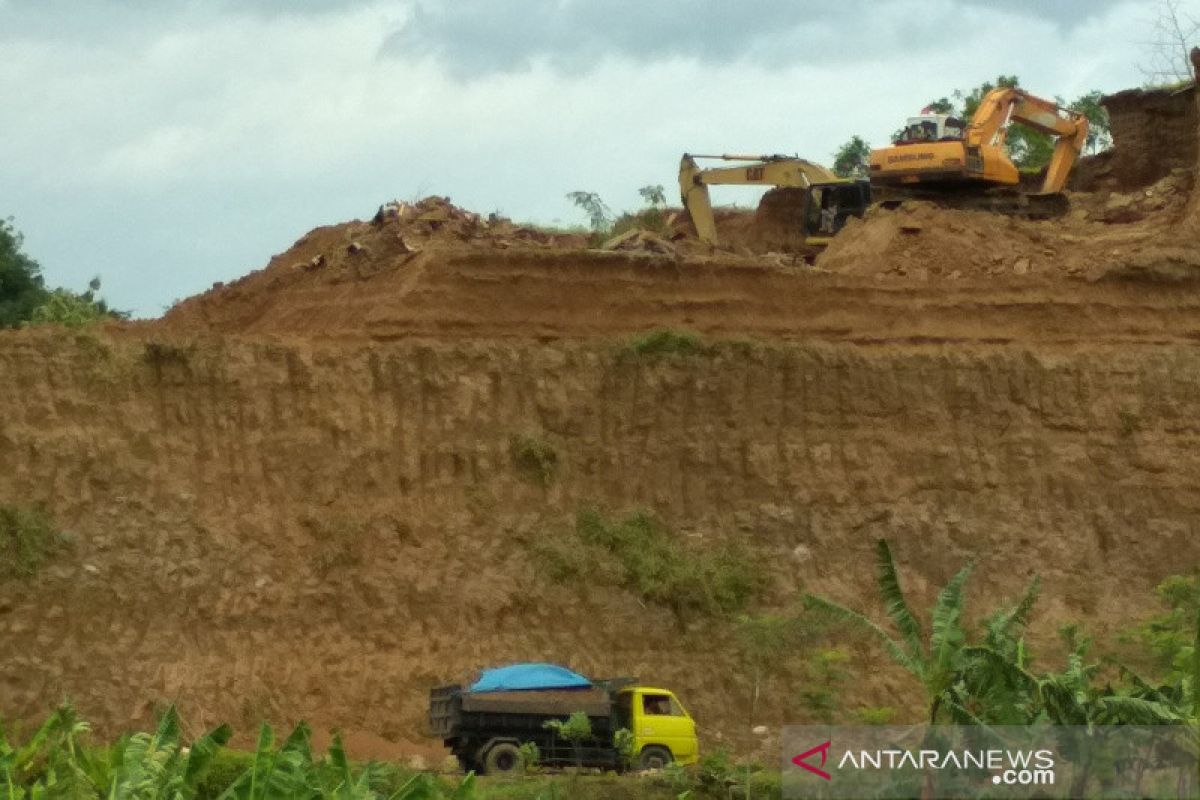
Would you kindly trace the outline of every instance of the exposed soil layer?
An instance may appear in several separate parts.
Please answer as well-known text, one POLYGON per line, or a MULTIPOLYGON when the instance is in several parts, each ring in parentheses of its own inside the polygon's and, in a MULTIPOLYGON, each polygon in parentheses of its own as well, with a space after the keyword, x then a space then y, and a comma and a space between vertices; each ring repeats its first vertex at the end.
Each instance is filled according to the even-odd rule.
MULTIPOLYGON (((72 538, 32 580, 8 582, 0 599, 1 680, 5 717, 31 718, 67 694, 105 731, 149 721, 156 703, 175 699, 195 726, 229 720, 245 730, 264 717, 282 725, 304 716, 319 728, 351 730, 370 756, 422 747, 427 689, 499 661, 550 659, 599 675, 631 674, 677 689, 699 720, 706 742, 754 746, 747 714, 752 681, 728 622, 696 617, 680 632, 668 611, 597 578, 564 585, 550 581, 535 552, 538 541, 570 537, 572 514, 586 506, 654 509, 693 551, 733 541, 764 564, 768 608, 815 590, 879 614, 869 563, 875 538, 892 539, 909 588, 924 600, 970 557, 981 559, 970 602, 979 611, 1016 594, 1035 571, 1046 579, 1034 644, 1050 655, 1056 624, 1077 619, 1101 636, 1155 608, 1154 584, 1197 563, 1200 545, 1200 358, 1194 345, 898 345, 728 342, 689 356, 636 356, 618 341, 407 341, 387 344, 279 343, 29 331, 6 334, 0 353, 0 502, 44 503, 72 538), (534 435, 554 452, 557 466, 549 484, 532 479, 512 453, 513 438, 534 435)), ((839 632, 832 641, 853 652, 843 706, 913 707, 917 691, 874 646, 839 632)), ((802 651, 769 672, 758 723, 816 720, 797 688, 809 680, 802 651)))

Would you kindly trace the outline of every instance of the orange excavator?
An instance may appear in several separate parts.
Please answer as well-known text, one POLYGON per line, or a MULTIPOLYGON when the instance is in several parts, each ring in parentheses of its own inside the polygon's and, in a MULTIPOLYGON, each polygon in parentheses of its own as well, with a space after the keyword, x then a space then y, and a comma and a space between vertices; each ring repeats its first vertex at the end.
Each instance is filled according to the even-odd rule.
POLYGON ((1032 95, 1017 87, 1001 87, 986 93, 968 125, 952 116, 941 114, 923 114, 909 119, 893 146, 872 151, 870 158, 870 181, 872 186, 906 190, 903 194, 927 197, 950 190, 964 190, 968 195, 989 187, 1017 186, 1022 176, 1006 152, 1005 145, 1010 123, 1017 122, 1058 138, 1041 186, 1032 196, 1053 198, 1060 195, 1087 139, 1089 121, 1083 115, 1032 95))

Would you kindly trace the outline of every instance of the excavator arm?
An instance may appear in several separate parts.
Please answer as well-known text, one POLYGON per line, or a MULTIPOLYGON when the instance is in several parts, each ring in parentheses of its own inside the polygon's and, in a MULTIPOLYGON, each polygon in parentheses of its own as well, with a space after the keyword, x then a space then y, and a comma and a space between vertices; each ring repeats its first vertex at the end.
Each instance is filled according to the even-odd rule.
POLYGON ((681 161, 679 175, 682 203, 689 213, 701 240, 710 244, 716 244, 717 234, 708 185, 765 185, 779 187, 807 188, 816 184, 845 182, 825 167, 802 159, 784 156, 700 155, 684 154, 681 161), (735 166, 701 169, 695 159, 749 162, 735 166))
POLYGON ((1046 173, 1041 194, 1054 194, 1062 191, 1068 176, 1084 146, 1088 135, 1088 119, 1081 114, 1063 108, 1052 102, 1033 96, 1016 87, 1001 87, 991 91, 983 98, 966 132, 966 143, 969 151, 984 146, 1000 146, 1004 144, 1010 122, 1019 122, 1037 131, 1057 137, 1054 151, 1046 173))

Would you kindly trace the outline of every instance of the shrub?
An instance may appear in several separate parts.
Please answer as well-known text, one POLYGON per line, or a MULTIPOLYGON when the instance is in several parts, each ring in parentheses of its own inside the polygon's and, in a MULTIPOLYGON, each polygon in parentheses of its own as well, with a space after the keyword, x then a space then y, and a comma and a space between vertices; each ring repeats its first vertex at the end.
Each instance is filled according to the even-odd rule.
POLYGON ((669 329, 659 329, 637 336, 628 343, 626 350, 630 354, 641 357, 684 356, 706 354, 709 350, 697 334, 686 331, 677 331, 669 329))
POLYGON ((56 324, 68 327, 79 327, 105 319, 111 318, 124 319, 130 315, 126 312, 114 311, 108 307, 105 301, 96 297, 101 282, 98 277, 90 281, 88 290, 82 293, 77 293, 64 288, 56 288, 48 293, 42 303, 33 310, 26 325, 56 324))
POLYGON ((582 711, 571 712, 567 720, 549 720, 543 724, 544 729, 552 730, 560 737, 571 744, 574 752, 577 768, 582 762, 581 744, 593 737, 592 725, 586 713, 582 711))
POLYGON ((510 450, 514 464, 520 472, 543 487, 547 487, 553 482, 558 466, 558 456, 552 446, 542 438, 534 435, 521 435, 513 437, 510 443, 510 450))
POLYGON ((39 508, 25 509, 12 506, 0 506, 0 579, 14 577, 29 577, 34 576, 56 548, 66 540, 56 531, 49 516, 39 508))
POLYGON ((763 581, 760 570, 755 563, 738 550, 728 546, 710 554, 690 552, 684 549, 661 523, 645 512, 635 512, 620 520, 608 521, 597 509, 587 509, 577 515, 576 532, 583 541, 603 549, 614 555, 621 566, 621 582, 648 600, 671 608, 681 625, 686 613, 726 614, 738 611, 757 594, 763 581))
POLYGON ((534 774, 538 771, 538 767, 541 757, 539 749, 536 743, 532 741, 522 742, 519 748, 519 758, 523 771, 527 774, 534 774))
POLYGON ((627 769, 633 766, 637 754, 635 748, 635 738, 632 732, 626 728, 620 728, 613 732, 613 746, 617 753, 622 767, 627 769))

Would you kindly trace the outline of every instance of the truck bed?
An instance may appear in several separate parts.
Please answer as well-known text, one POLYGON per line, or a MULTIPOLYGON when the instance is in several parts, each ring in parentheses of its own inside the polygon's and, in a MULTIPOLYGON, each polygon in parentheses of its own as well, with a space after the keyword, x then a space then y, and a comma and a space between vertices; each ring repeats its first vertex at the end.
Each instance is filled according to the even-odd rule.
POLYGON ((429 721, 432 734, 445 739, 462 727, 464 720, 493 714, 529 717, 564 718, 577 711, 584 711, 591 719, 608 718, 612 713, 611 697, 604 688, 598 686, 582 689, 568 689, 474 692, 467 691, 457 684, 431 690, 430 715, 429 721))

